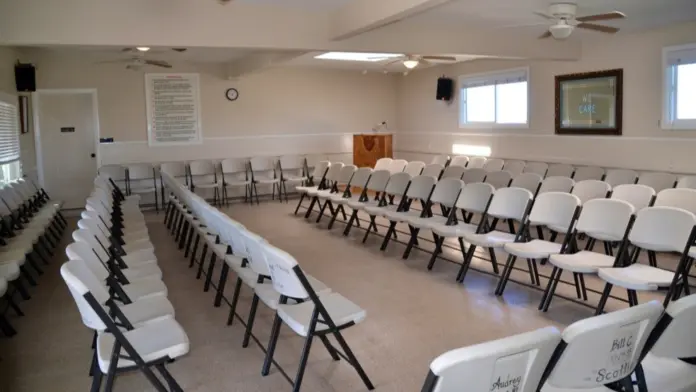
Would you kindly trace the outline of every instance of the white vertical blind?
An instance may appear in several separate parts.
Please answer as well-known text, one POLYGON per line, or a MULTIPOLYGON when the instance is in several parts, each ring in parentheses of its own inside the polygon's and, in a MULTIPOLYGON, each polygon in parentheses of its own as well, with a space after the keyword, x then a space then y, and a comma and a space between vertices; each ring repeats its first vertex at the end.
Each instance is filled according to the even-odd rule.
POLYGON ((18 117, 17 103, 0 100, 0 164, 5 164, 19 160, 20 156, 18 117))

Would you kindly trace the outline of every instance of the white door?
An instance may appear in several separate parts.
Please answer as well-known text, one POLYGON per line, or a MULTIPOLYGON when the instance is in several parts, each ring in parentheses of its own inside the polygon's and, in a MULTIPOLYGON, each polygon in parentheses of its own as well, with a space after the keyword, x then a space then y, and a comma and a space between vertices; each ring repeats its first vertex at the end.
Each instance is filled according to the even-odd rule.
POLYGON ((98 124, 95 92, 44 92, 38 91, 35 104, 39 144, 39 164, 42 169, 41 180, 46 191, 54 199, 64 201, 64 208, 84 208, 86 199, 93 188, 93 182, 97 172, 96 151, 96 136, 98 124))

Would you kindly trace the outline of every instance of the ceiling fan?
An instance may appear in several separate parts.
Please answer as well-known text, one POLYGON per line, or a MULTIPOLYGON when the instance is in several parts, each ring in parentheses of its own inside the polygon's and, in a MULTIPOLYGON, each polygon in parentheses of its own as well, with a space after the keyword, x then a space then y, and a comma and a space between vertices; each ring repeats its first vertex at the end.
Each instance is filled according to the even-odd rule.
POLYGON ((592 23, 588 22, 622 19, 626 17, 623 13, 616 11, 606 13, 576 17, 577 4, 573 3, 562 3, 552 3, 547 12, 534 12, 535 14, 555 22, 555 24, 549 26, 548 30, 539 37, 541 39, 551 37, 560 40, 568 38, 576 27, 600 32, 604 33, 613 34, 619 31, 620 28, 592 23))
POLYGON ((97 62, 97 64, 118 63, 122 63, 126 64, 126 69, 133 70, 139 70, 145 66, 154 66, 164 68, 172 68, 172 65, 165 61, 145 59, 143 56, 136 56, 138 55, 126 59, 110 60, 97 62))
POLYGON ((415 68, 421 64, 430 64, 434 62, 455 62, 458 60, 452 56, 441 56, 419 55, 403 55, 405 56, 398 57, 384 64, 385 67, 395 63, 402 62, 405 67, 410 70, 415 68))
POLYGON ((140 53, 144 52, 157 53, 162 53, 166 51, 170 50, 181 53, 187 51, 187 48, 183 48, 179 47, 175 48, 171 48, 162 50, 158 49, 152 50, 148 47, 126 47, 122 49, 121 48, 121 52, 128 53, 140 53))

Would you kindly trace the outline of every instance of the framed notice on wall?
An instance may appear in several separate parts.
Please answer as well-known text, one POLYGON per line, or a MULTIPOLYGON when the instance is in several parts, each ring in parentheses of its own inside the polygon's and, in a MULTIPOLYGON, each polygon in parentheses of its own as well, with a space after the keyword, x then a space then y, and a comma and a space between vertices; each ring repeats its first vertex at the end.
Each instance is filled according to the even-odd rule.
POLYGON ((556 134, 593 135, 622 135, 622 95, 623 69, 617 69, 613 70, 556 76, 555 83, 555 122, 556 134))
POLYGON ((174 74, 149 73, 145 75, 148 140, 150 146, 197 144, 202 142, 200 112, 199 75, 190 73, 174 74))

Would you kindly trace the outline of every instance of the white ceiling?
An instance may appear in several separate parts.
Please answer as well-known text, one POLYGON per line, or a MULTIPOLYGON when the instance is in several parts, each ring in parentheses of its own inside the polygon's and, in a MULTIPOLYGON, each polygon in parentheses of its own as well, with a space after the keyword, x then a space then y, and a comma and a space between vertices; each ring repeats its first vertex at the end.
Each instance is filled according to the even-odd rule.
POLYGON ((279 6, 291 8, 296 8, 314 10, 321 10, 323 11, 336 9, 350 2, 352 0, 232 0, 233 3, 264 5, 279 6))
MULTIPOLYGON (((234 48, 209 48, 199 47, 189 48, 184 52, 178 52, 174 51, 169 48, 159 48, 153 47, 151 50, 143 54, 146 58, 169 61, 174 63, 184 62, 210 64, 219 63, 228 63, 245 57, 250 54, 259 52, 257 50, 234 48)), ((59 46, 51 46, 38 48, 28 47, 19 50, 41 50, 56 53, 63 55, 88 56, 91 61, 104 61, 129 58, 138 54, 130 52, 126 53, 121 51, 123 47, 110 47, 88 46, 73 47, 59 46)))
MULTIPOLYGON (((331 60, 315 59, 314 57, 325 52, 311 52, 282 64, 282 65, 312 67, 375 72, 395 72, 399 73, 409 71, 403 64, 399 58, 397 62, 392 59, 375 62, 351 61, 331 60)), ((452 64, 452 61, 437 61, 431 60, 427 62, 422 62, 413 70, 418 70, 444 64, 452 64)), ((452 56, 458 59, 454 62, 461 62, 475 60, 483 56, 474 56, 447 54, 437 54, 441 56, 452 56)))

